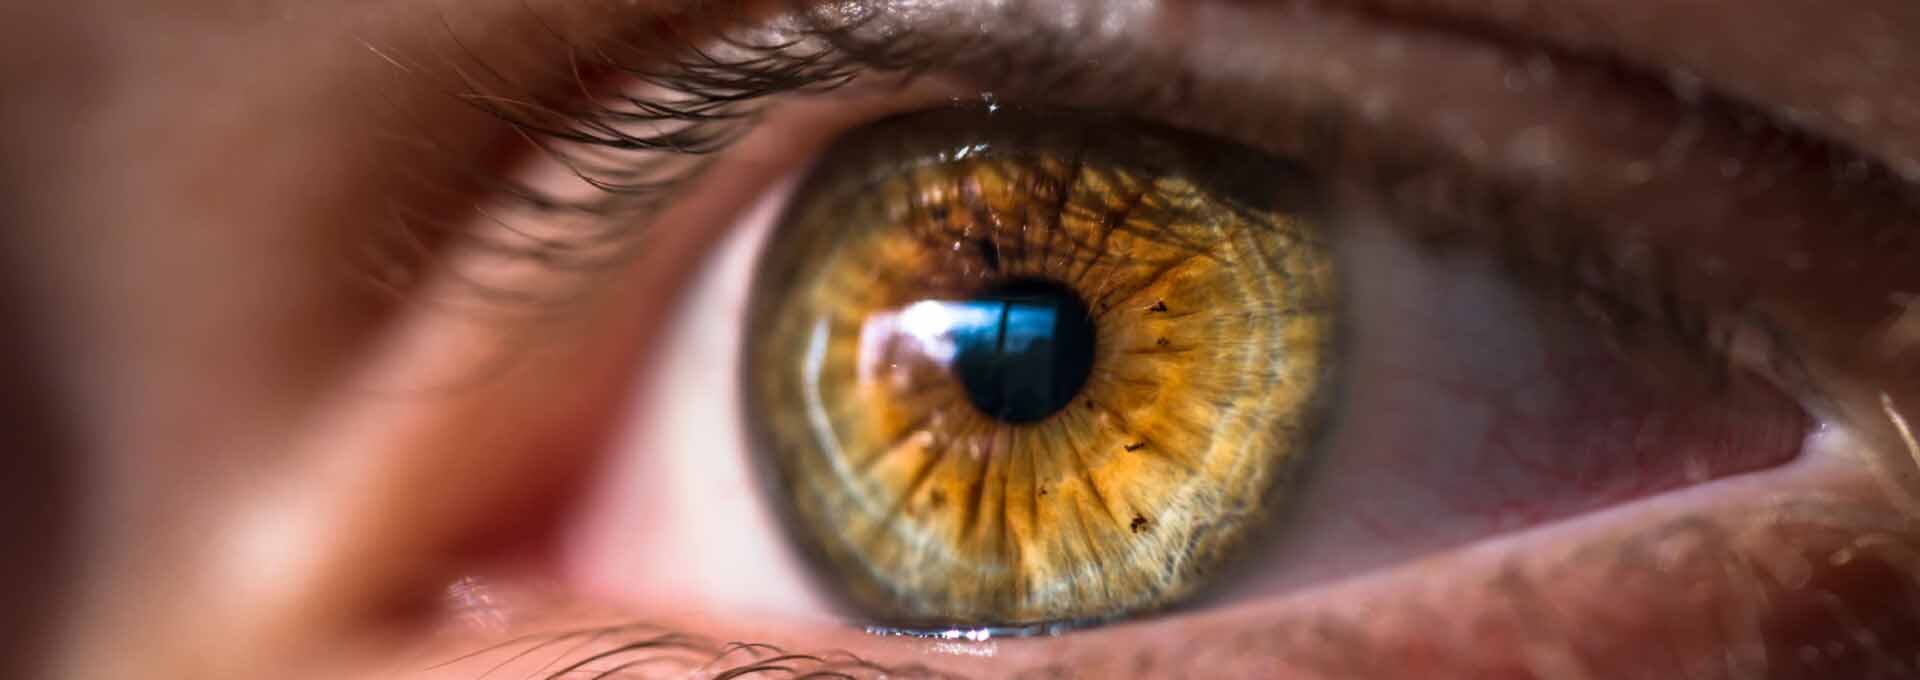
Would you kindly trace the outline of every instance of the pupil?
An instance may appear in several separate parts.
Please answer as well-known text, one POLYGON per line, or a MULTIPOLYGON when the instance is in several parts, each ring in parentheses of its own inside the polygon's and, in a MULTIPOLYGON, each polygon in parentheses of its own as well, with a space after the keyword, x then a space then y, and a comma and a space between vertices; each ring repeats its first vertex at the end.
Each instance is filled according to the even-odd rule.
POLYGON ((956 351, 952 366, 974 405, 989 416, 1014 424, 1039 421, 1066 407, 1085 384, 1092 368, 1095 337, 1093 321, 1082 299, 1062 283, 1037 279, 1018 279, 997 284, 968 301, 967 306, 985 312, 954 335, 956 351))

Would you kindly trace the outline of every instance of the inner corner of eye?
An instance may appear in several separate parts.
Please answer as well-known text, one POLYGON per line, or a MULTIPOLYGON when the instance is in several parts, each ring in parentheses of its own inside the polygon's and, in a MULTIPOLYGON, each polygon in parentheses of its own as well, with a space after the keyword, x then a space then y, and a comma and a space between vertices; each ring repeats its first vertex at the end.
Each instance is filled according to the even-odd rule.
POLYGON ((1165 607, 1195 592, 1256 526, 1244 508, 1261 506, 1307 451, 1333 360, 1334 266, 1310 222, 1276 201, 1253 198, 1221 172, 1223 159, 1265 162, 1246 149, 1137 123, 1042 112, 939 110, 890 119, 845 135, 806 179, 757 267, 745 344, 747 409, 761 459, 793 533, 825 574, 866 615, 904 633, 966 627, 1003 632, 1045 630, 1165 607))

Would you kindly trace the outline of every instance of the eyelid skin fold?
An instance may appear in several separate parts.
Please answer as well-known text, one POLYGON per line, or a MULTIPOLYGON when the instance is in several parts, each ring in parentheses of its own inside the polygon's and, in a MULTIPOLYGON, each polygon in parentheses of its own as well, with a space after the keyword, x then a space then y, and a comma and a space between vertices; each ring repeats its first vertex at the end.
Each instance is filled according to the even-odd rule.
MULTIPOLYGON (((963 4, 874 12, 873 41, 900 33, 939 43, 944 26, 988 25, 1019 37, 1008 47, 953 66, 1008 102, 1026 96, 1096 108, 1110 107, 1237 139, 1354 179, 1355 191, 1393 206, 1406 223, 1433 228, 1432 238, 1475 238, 1503 245, 1523 265, 1564 271, 1567 283, 1644 325, 1673 327, 1763 367, 1826 416, 1858 426, 1886 448, 1898 442, 1854 376, 1878 375, 1877 389, 1910 394, 1920 382, 1920 362, 1892 357, 1863 344, 1900 312, 1889 300, 1919 287, 1920 219, 1911 189, 1879 168, 1722 100, 1682 101, 1666 84, 1609 67, 1408 25, 1385 23, 1309 3, 1282 7, 1152 6, 1089 22, 1098 4, 1004 4, 989 9, 963 4), (1101 59, 1060 59, 1053 45, 1101 59), (1663 294, 1632 283, 1655 280, 1676 294, 1663 294), (1248 51, 1251 44, 1284 45, 1284 49, 1248 51)), ((860 55, 858 32, 842 48, 860 55)))
MULTIPOLYGON (((1862 350, 1858 342, 1896 313, 1888 296, 1920 286, 1904 261, 1913 256, 1915 213, 1909 191, 1876 166, 1772 122, 1735 102, 1713 99, 1682 101, 1666 83, 1607 65, 1314 3, 1253 7, 1144 3, 1115 8, 1098 1, 921 4, 874 1, 806 7, 739 29, 695 61, 626 67, 642 74, 665 72, 682 92, 671 100, 729 102, 728 112, 750 113, 758 100, 786 91, 888 81, 886 73, 934 73, 1003 101, 1116 110, 1238 140, 1349 179, 1347 188, 1392 207, 1433 239, 1469 238, 1502 245, 1520 266, 1552 271, 1630 325, 1697 336, 1700 343, 1765 368, 1795 393, 1830 392, 1821 416, 1849 421, 1888 445, 1896 443, 1867 388, 1846 385, 1852 375, 1914 375, 1916 362, 1862 350), (1835 357, 1872 366, 1828 365, 1835 357)), ((617 109, 585 109, 579 122, 604 132, 628 115, 617 109)), ((1901 401, 1916 379, 1880 384, 1901 401)), ((669 141, 643 136, 605 140, 620 145, 669 141)), ((643 220, 615 212, 626 230, 643 220)), ((687 118, 689 133, 707 125, 687 118)))

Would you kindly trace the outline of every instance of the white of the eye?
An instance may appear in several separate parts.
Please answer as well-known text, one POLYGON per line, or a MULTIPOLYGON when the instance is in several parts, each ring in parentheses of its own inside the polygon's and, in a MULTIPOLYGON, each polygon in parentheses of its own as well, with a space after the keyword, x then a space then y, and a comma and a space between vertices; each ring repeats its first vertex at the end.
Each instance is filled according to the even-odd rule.
POLYGON ((631 413, 584 510, 567 549, 567 570, 591 589, 632 604, 644 604, 650 615, 719 610, 741 615, 816 616, 828 611, 799 558, 782 538, 779 520, 767 503, 747 452, 749 445, 739 411, 742 326, 754 262, 792 188, 790 180, 768 190, 702 266, 676 306, 663 341, 647 358, 631 413))

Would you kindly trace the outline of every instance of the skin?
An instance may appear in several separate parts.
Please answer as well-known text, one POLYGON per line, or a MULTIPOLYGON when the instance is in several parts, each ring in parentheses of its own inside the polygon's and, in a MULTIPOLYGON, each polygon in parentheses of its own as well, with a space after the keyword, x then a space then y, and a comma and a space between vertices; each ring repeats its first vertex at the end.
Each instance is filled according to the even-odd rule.
MULTIPOLYGON (((1786 468, 1659 496, 1606 515, 1497 538, 1295 594, 1052 639, 958 643, 876 638, 830 623, 758 618, 610 595, 605 583, 579 585, 540 559, 596 469, 596 457, 553 453, 599 449, 646 400, 629 400, 672 318, 673 301, 721 234, 698 225, 729 223, 835 131, 882 110, 909 108, 940 93, 792 109, 782 124, 813 133, 752 137, 657 222, 656 237, 558 317, 520 312, 461 314, 422 301, 463 295, 444 267, 395 285, 368 274, 366 243, 391 230, 393 207, 446 216, 451 230, 485 230, 472 188, 448 189, 459 168, 513 166, 519 157, 491 120, 447 94, 469 53, 523 91, 556 92, 574 84, 554 58, 550 30, 588 44, 654 7, 481 0, 458 6, 397 0, 332 5, 179 1, 165 6, 25 5, 0 24, 3 213, 13 228, 0 235, 1 394, 13 455, 0 483, 0 539, 11 558, 0 569, 0 677, 477 677, 499 657, 424 669, 520 634, 639 620, 711 639, 764 641, 797 651, 845 649, 878 663, 970 675, 1162 676, 1197 669, 1228 677, 1539 677, 1920 677, 1920 546, 1911 440, 1900 432, 1920 398, 1919 314, 1893 290, 1838 278, 1802 289, 1862 301, 1842 320, 1791 314, 1834 398, 1817 452, 1786 468), (478 573, 487 589, 449 610, 447 584, 478 573)), ((1617 60, 1734 98, 1884 167, 1910 191, 1920 178, 1920 43, 1920 9, 1902 0, 1736 2, 1380 0, 1369 11, 1617 60)), ((504 280, 544 286, 550 274, 496 270, 485 255, 429 244, 504 280)), ((1187 19, 1218 28, 1238 10, 1201 4, 1187 19)), ((694 644, 695 666, 727 650, 694 644)))

